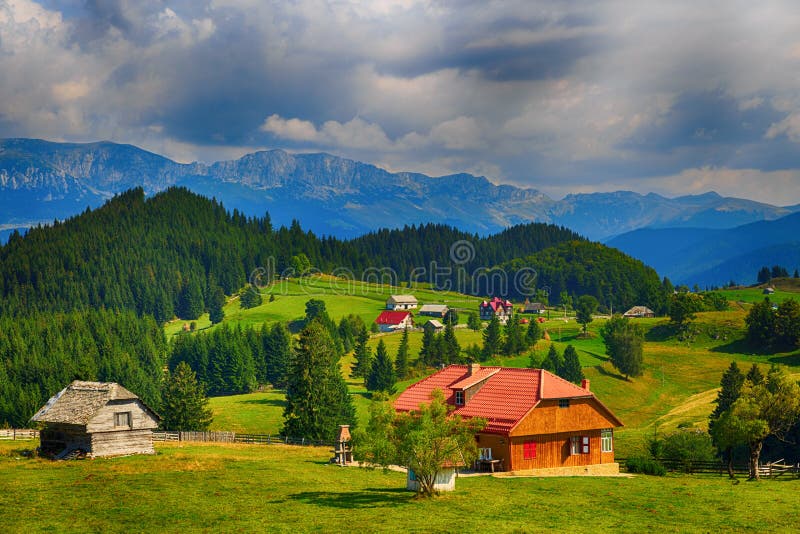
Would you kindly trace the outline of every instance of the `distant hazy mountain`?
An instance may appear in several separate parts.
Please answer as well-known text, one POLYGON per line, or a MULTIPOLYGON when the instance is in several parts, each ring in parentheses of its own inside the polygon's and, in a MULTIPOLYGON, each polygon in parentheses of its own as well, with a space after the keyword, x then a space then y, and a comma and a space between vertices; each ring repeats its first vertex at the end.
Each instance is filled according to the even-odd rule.
POLYGON ((659 229, 640 229, 609 240, 607 244, 643 261, 676 283, 697 284, 701 287, 724 284, 732 280, 741 284, 755 283, 759 267, 778 265, 785 266, 791 273, 796 268, 800 268, 800 213, 795 213, 776 220, 751 223, 734 228, 721 230, 681 228, 659 229))
POLYGON ((485 178, 462 174, 434 178, 416 173, 392 173, 374 166, 326 154, 291 154, 281 150, 257 152, 229 162, 181 164, 133 146, 110 143, 70 144, 28 139, 0 140, 0 231, 63 218, 102 204, 109 196, 140 185, 149 194, 177 184, 220 200, 230 209, 235 208, 249 215, 261 215, 268 210, 275 224, 287 224, 296 218, 315 233, 349 237, 379 228, 426 222, 446 223, 470 232, 487 234, 515 224, 534 221, 564 225, 592 239, 604 239, 643 227, 681 227, 730 228, 746 222, 776 219, 799 209, 778 207, 740 199, 724 198, 715 193, 671 199, 654 194, 642 195, 630 192, 578 194, 556 201, 536 190, 493 184, 485 178))

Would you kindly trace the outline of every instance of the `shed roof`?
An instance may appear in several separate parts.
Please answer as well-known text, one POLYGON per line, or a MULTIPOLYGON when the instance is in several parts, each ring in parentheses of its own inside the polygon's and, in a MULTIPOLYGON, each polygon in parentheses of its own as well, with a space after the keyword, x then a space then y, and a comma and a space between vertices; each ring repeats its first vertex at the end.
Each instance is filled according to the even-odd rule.
POLYGON ((428 312, 435 313, 444 313, 448 311, 448 306, 444 304, 423 304, 420 309, 420 313, 424 313, 428 312))
MULTIPOLYGON (((476 417, 485 418, 487 422, 484 432, 507 434, 543 399, 595 398, 592 393, 545 370, 496 367, 482 367, 474 370, 472 376, 468 365, 451 365, 411 386, 397 398, 394 404, 395 409, 399 411, 410 411, 419 409, 420 405, 430 402, 433 391, 437 389, 442 390, 448 404, 455 405, 455 391, 464 389, 484 379, 484 384, 464 405, 456 408, 453 413, 469 418, 476 417)), ((597 400, 598 404, 621 426, 621 422, 597 400)))
MULTIPOLYGON (((74 381, 50 399, 31 419, 31 421, 80 425, 87 425, 97 411, 109 402, 117 400, 135 400, 140 398, 117 383, 92 382, 86 381, 74 381)), ((148 410, 155 414, 145 405, 148 410)))
POLYGON ((635 316, 650 315, 654 315, 654 312, 646 306, 635 306, 625 312, 624 316, 635 316))

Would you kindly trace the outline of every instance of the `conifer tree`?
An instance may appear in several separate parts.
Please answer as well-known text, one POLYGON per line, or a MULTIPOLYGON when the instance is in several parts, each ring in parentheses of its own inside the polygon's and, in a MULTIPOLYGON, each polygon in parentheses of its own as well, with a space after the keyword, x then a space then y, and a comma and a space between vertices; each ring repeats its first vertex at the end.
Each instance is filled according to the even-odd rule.
MULTIPOLYGON (((738 366, 734 360, 723 374, 720 382, 721 388, 715 401, 716 405, 709 417, 709 426, 708 431, 711 436, 715 446, 720 447, 716 440, 714 428, 723 414, 729 410, 740 396, 745 377, 738 366)), ((729 476, 734 479, 733 466, 733 446, 729 444, 721 449, 723 459, 727 462, 729 476)))
POLYGON ((192 320, 196 320, 203 313, 204 307, 202 292, 200 285, 193 281, 188 281, 183 287, 179 300, 177 312, 181 319, 192 320))
POLYGON ((454 328, 452 323, 448 322, 445 328, 442 338, 441 346, 442 348, 439 362, 446 365, 456 363, 460 360, 460 355, 461 349, 455 334, 454 328))
POLYGON ((558 375, 572 383, 579 384, 585 378, 582 369, 579 358, 575 349, 572 345, 567 345, 564 351, 563 358, 563 364, 562 373, 558 375))
POLYGON ((425 365, 430 366, 434 365, 434 359, 436 355, 435 338, 436 336, 432 328, 423 328, 423 334, 421 347, 419 355, 419 362, 425 365))
POLYGON ((266 370, 265 375, 266 379, 276 388, 284 388, 286 385, 287 375, 292 358, 291 334, 283 323, 275 323, 270 330, 267 336, 263 337, 266 370))
POLYGON ((616 314, 602 327, 601 332, 607 352, 614 367, 622 373, 626 379, 630 376, 636 377, 642 375, 643 357, 643 347, 644 335, 638 324, 632 323, 629 319, 616 314))
POLYGON ((525 339, 527 347, 534 347, 539 340, 542 336, 542 332, 537 320, 534 319, 530 322, 526 331, 525 339))
POLYGON ((554 344, 551 343, 548 353, 542 363, 542 368, 559 376, 562 376, 563 372, 563 359, 556 348, 554 344))
POLYGON ((255 287, 248 284, 239 293, 241 309, 247 309, 256 307, 262 304, 262 297, 260 291, 255 287))
POLYGON ((161 412, 161 425, 165 430, 203 431, 208 429, 213 419, 211 411, 207 406, 207 399, 204 393, 202 385, 198 382, 195 374, 186 362, 180 362, 165 384, 161 412))
POLYGON ((751 367, 746 376, 746 380, 755 385, 760 385, 764 380, 764 376, 762 372, 756 363, 753 363, 751 367))
POLYGON ((503 345, 503 352, 506 356, 517 355, 525 349, 525 342, 524 333, 520 324, 518 315, 514 314, 509 320, 505 327, 505 337, 503 345))
POLYGON ((223 307, 226 301, 222 288, 218 286, 212 288, 208 305, 209 307, 209 318, 212 324, 219 324, 224 318, 224 312, 223 307))
POLYGON ((407 378, 409 369, 408 352, 409 352, 408 345, 408 335, 409 337, 408 329, 405 329, 402 336, 397 355, 395 359, 395 370, 398 379, 402 380, 407 378))
POLYGON ((482 351, 483 361, 485 361, 500 353, 502 345, 501 332, 501 326, 497 316, 493 315, 486 329, 483 334, 483 338, 484 342, 482 351))
POLYGON ((397 377, 395 373, 393 362, 389 356, 382 338, 376 348, 376 356, 365 384, 368 391, 382 391, 392 395, 395 391, 395 385, 397 377))
POLYGON ((354 362, 351 368, 351 377, 356 378, 366 378, 372 367, 373 357, 371 349, 368 345, 369 335, 365 328, 357 334, 354 352, 354 362))
POLYGON ((469 313, 467 323, 468 328, 474 331, 478 331, 482 328, 482 324, 480 318, 476 313, 469 313))
POLYGON ((282 434, 293 437, 303 437, 307 439, 333 441, 339 424, 356 425, 355 410, 339 368, 339 357, 334 343, 327 328, 318 320, 312 320, 300 334, 294 357, 289 371, 282 434))

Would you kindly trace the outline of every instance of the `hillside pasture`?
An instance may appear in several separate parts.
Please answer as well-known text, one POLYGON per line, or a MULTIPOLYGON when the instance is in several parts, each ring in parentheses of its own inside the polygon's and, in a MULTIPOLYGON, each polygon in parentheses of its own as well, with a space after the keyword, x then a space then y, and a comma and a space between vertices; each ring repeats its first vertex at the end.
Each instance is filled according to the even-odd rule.
POLYGON ((256 531, 291 532, 368 530, 372 532, 422 531, 427 532, 528 532, 613 530, 624 532, 662 531, 679 532, 791 531, 800 522, 800 510, 795 506, 799 480, 791 479, 733 484, 724 476, 710 475, 651 477, 577 477, 555 478, 459 477, 455 492, 432 499, 417 499, 405 489, 404 473, 330 465, 328 448, 220 444, 158 443, 157 455, 64 462, 22 457, 20 453, 35 446, 35 442, 0 442, 0 504, 3 532, 187 532, 204 531, 225 532, 256 531))

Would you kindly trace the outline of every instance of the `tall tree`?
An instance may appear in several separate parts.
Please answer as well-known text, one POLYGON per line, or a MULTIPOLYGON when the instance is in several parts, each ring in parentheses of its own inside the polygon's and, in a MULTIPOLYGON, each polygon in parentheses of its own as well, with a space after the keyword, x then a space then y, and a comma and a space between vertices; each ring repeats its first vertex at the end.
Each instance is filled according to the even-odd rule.
POLYGON ((791 350, 797 348, 800 343, 800 305, 795 299, 787 299, 779 305, 775 313, 775 330, 776 344, 781 347, 791 350))
POLYGON ((509 356, 521 353, 525 348, 525 340, 524 335, 518 314, 514 314, 508 321, 505 327, 504 332, 503 354, 509 356))
POLYGON ((469 313, 467 323, 468 328, 474 331, 478 331, 482 328, 482 324, 478 314, 474 313, 469 313))
POLYGON ((771 277, 771 273, 769 267, 763 266, 758 272, 757 279, 758 283, 762 284, 770 281, 771 277))
POLYGON ((402 380, 408 377, 409 367, 409 342, 408 338, 409 336, 408 329, 404 329, 395 360, 395 371, 398 379, 402 380))
POLYGON ((393 362, 389 356, 383 339, 380 339, 376 348, 376 355, 369 374, 366 380, 366 389, 369 391, 381 391, 392 395, 395 391, 395 385, 397 377, 395 373, 393 362))
POLYGON ((563 372, 564 362, 562 357, 559 353, 554 344, 551 343, 547 354, 542 362, 542 368, 559 376, 562 376, 563 372))
POLYGON ((351 367, 351 377, 356 378, 366 378, 371 370, 373 361, 373 355, 371 349, 368 345, 369 335, 365 328, 356 334, 356 342, 354 350, 354 361, 351 367))
POLYGON ((694 313, 700 310, 700 300, 697 295, 682 291, 672 295, 669 306, 669 315, 672 322, 680 328, 683 328, 695 318, 694 313))
POLYGON ((582 325, 584 335, 586 334, 588 325, 593 319, 592 315, 596 312, 599 305, 599 303, 596 298, 590 295, 584 295, 578 298, 575 308, 576 314, 576 321, 582 325))
POLYGON ((762 384, 764 380, 764 376, 758 365, 755 363, 753 363, 746 376, 746 380, 753 385, 758 385, 762 384))
POLYGON ((441 363, 446 365, 456 363, 460 360, 460 356, 461 350, 460 345, 456 337, 453 323, 447 323, 442 338, 442 346, 441 363))
POLYGON ((579 358, 576 349, 571 345, 567 345, 564 351, 563 358, 564 362, 561 377, 575 384, 580 384, 585 377, 583 373, 579 358))
POLYGON ((542 335, 542 331, 536 319, 530 320, 530 322, 526 331, 526 343, 527 347, 534 347, 537 342, 541 339, 542 335))
POLYGON ((176 311, 181 319, 190 320, 197 320, 203 312, 204 308, 204 304, 201 286, 194 281, 188 281, 183 287, 182 291, 179 298, 178 306, 176 311))
POLYGON ((770 436, 776 436, 781 440, 800 417, 800 386, 780 369, 773 365, 765 379, 759 384, 754 384, 747 379, 743 385, 740 396, 733 404, 730 409, 721 415, 714 427, 714 440, 727 448, 739 444, 747 444, 750 452, 749 463, 750 478, 758 480, 759 476, 758 465, 764 441, 770 436))
POLYGON ((772 304, 767 297, 763 301, 753 304, 745 318, 745 323, 747 327, 747 339, 749 343, 755 347, 763 349, 770 347, 774 343, 776 332, 776 319, 775 314, 772 308, 772 304))
POLYGON ((434 361, 438 356, 436 353, 437 349, 435 345, 436 335, 432 328, 423 328, 423 334, 421 346, 419 354, 419 363, 429 366, 434 365, 434 361))
POLYGON ((212 324, 219 324, 224 318, 224 312, 223 308, 226 302, 225 296, 223 290, 218 286, 214 286, 210 291, 210 298, 208 303, 209 313, 209 318, 212 324))
POLYGON ((356 453, 358 458, 369 463, 386 466, 393 465, 402 465, 413 471, 418 494, 430 498, 438 494, 433 485, 446 465, 471 465, 478 456, 475 434, 485 426, 485 420, 476 418, 464 421, 460 416, 448 414, 448 407, 440 390, 436 390, 430 403, 421 405, 419 409, 408 414, 394 412, 388 404, 373 405, 366 432, 357 434, 356 453))
POLYGON ((498 318, 494 314, 483 334, 483 348, 482 352, 483 360, 485 361, 500 353, 502 345, 501 330, 501 326, 498 318))
MULTIPOLYGON (((715 401, 716 405, 709 418, 709 432, 714 440, 715 434, 714 429, 722 414, 728 411, 739 397, 745 380, 745 376, 740 370, 736 362, 734 360, 723 374, 720 383, 721 387, 715 401)), ((729 444, 723 448, 715 439, 714 444, 721 452, 724 459, 727 463, 729 476, 734 479, 733 466, 733 446, 729 444)))
POLYGON ((293 350, 291 335, 286 326, 282 323, 278 322, 273 325, 269 331, 268 335, 263 338, 266 370, 265 375, 266 379, 276 388, 286 388, 287 376, 291 363, 293 350))
POLYGON ((163 401, 161 411, 161 425, 165 430, 203 431, 208 429, 213 419, 212 412, 207 406, 207 399, 204 393, 202 385, 198 382, 195 374, 186 362, 180 362, 171 376, 167 377, 163 393, 163 401))
POLYGON ((630 377, 636 377, 642 375, 644 334, 638 324, 633 323, 627 318, 615 314, 602 328, 601 332, 607 352, 614 367, 624 375, 626 380, 630 377))
POLYGON ((318 320, 312 320, 300 334, 288 378, 283 430, 284 435, 309 439, 333 441, 339 424, 356 425, 355 410, 339 367, 339 359, 335 345, 326 327, 318 320))
POLYGON ((242 309, 249 309, 261 305, 263 301, 260 291, 255 287, 248 284, 239 292, 240 305, 242 309))

